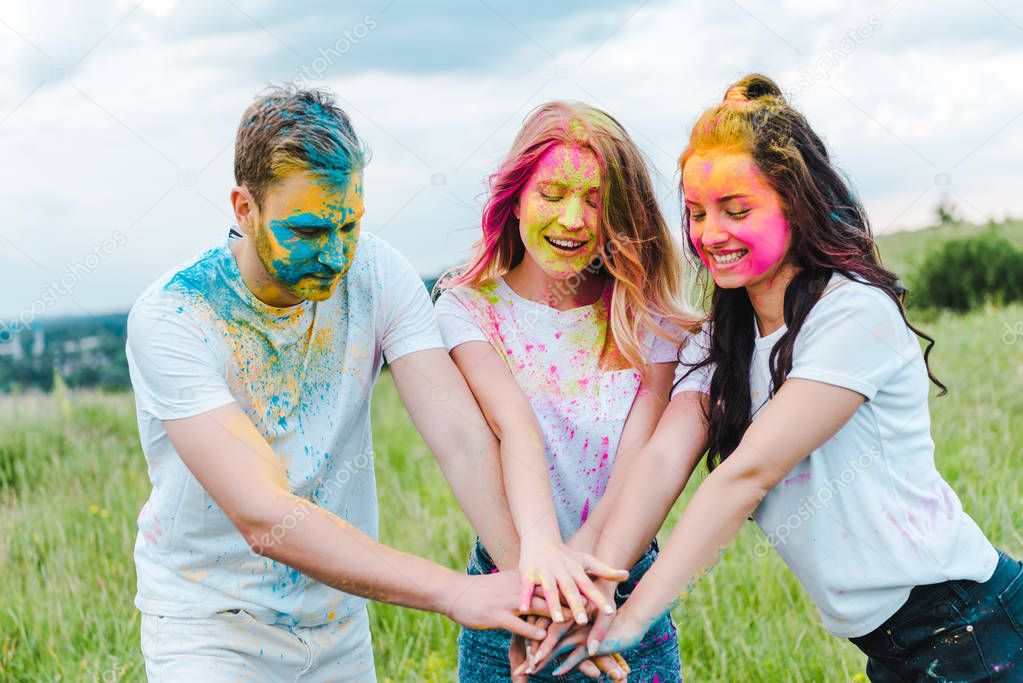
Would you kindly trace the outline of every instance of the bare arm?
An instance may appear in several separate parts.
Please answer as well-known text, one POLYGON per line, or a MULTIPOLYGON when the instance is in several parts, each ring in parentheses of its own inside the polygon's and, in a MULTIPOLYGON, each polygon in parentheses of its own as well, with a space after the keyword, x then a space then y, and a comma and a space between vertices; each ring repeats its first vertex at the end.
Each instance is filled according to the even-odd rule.
POLYGON ((418 430, 435 456, 462 509, 499 568, 509 569, 517 567, 519 556, 519 542, 502 481, 502 470, 499 444, 458 368, 443 349, 431 349, 405 355, 392 363, 390 369, 400 396, 418 430))
POLYGON ((294 568, 316 580, 346 592, 368 598, 419 609, 439 611, 462 624, 477 628, 502 627, 531 637, 534 630, 519 618, 514 594, 518 583, 517 576, 467 577, 428 561, 381 545, 335 515, 290 492, 283 464, 236 402, 193 417, 163 421, 170 440, 185 464, 256 552, 294 568), (284 525, 287 519, 295 519, 295 524, 284 525))
POLYGON ((521 541, 519 564, 522 581, 520 597, 524 605, 536 584, 541 586, 556 622, 562 620, 559 593, 563 594, 577 621, 586 622, 586 617, 580 591, 602 607, 608 603, 586 575, 586 571, 622 581, 628 573, 614 571, 595 562, 591 556, 570 551, 562 542, 548 475, 543 433, 532 407, 505 362, 487 341, 470 341, 455 347, 451 355, 475 396, 488 423, 499 441, 504 484, 513 519, 521 541))
MULTIPOLYGON (((863 403, 864 396, 851 390, 810 380, 788 379, 747 430, 736 450, 706 478, 690 502, 658 559, 613 621, 600 651, 617 651, 639 641, 649 625, 678 597, 683 598, 712 567, 766 494, 799 462, 837 433, 863 403)), ((591 653, 595 650, 594 642, 603 639, 604 634, 590 632, 591 653)))

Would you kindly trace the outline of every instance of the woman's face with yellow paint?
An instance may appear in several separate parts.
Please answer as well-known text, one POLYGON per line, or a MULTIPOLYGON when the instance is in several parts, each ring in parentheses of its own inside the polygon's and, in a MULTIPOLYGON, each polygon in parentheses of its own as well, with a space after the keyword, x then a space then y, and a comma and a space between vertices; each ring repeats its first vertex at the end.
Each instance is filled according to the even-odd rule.
POLYGON ((597 256, 601 218, 600 201, 601 174, 598 162, 592 151, 586 148, 559 145, 550 149, 541 159, 520 194, 514 213, 519 220, 520 236, 525 247, 526 257, 532 259, 550 277, 564 279, 580 273, 588 267, 597 256))
POLYGON ((298 299, 320 301, 329 298, 354 259, 359 233, 359 222, 364 212, 361 174, 353 174, 344 188, 330 183, 316 173, 299 171, 288 174, 282 181, 269 188, 265 196, 255 232, 255 244, 259 258, 270 277, 282 288, 298 299))
POLYGON ((725 288, 749 287, 770 280, 783 263, 791 241, 791 232, 778 194, 760 171, 750 154, 713 149, 691 155, 683 167, 682 178, 686 206, 689 211, 690 238, 718 286, 725 288))

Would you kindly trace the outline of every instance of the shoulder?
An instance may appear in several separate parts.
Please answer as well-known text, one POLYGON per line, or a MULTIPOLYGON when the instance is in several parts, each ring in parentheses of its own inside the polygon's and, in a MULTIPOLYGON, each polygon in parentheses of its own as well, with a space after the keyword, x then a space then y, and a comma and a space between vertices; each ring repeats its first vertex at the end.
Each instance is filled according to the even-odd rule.
POLYGON ((888 293, 857 278, 852 278, 836 273, 832 277, 821 298, 812 309, 808 318, 826 318, 830 319, 848 317, 904 325, 900 307, 888 293))
POLYGON ((222 247, 212 247, 203 251, 193 258, 170 269, 149 285, 136 300, 129 311, 129 319, 167 312, 182 313, 209 306, 205 293, 209 290, 211 280, 216 279, 215 268, 221 255, 222 247))
POLYGON ((919 345, 903 314, 901 307, 887 292, 860 280, 834 275, 821 298, 810 311, 796 341, 796 353, 804 353, 813 348, 815 353, 841 354, 847 357, 862 354, 880 357, 892 354, 907 359, 919 355, 919 345))

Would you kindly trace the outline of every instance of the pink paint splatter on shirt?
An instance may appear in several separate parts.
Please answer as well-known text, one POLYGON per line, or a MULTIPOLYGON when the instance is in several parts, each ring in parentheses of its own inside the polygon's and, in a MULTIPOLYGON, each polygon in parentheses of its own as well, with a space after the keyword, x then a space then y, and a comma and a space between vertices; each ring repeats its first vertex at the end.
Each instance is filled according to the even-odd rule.
POLYGON ((793 483, 804 483, 808 481, 811 476, 811 472, 805 472, 790 478, 785 479, 783 483, 786 485, 789 485, 793 483))
POLYGON ((583 507, 580 520, 580 524, 585 523, 588 517, 589 513, 589 498, 586 498, 583 507))

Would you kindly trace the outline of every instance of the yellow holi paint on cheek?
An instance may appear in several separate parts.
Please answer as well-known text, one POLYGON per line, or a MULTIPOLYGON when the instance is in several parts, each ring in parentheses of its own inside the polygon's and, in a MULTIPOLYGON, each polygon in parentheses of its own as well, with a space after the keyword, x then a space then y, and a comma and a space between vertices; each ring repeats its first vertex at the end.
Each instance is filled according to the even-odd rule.
POLYGON ((359 232, 358 221, 363 212, 361 179, 353 178, 346 188, 336 188, 321 181, 311 174, 304 174, 303 182, 290 182, 273 206, 268 205, 267 218, 257 240, 259 255, 270 276, 282 287, 299 299, 322 300, 329 296, 354 259, 359 232))
POLYGON ((601 215, 599 207, 600 175, 599 163, 591 150, 561 145, 553 148, 544 155, 524 189, 519 205, 520 235, 529 255, 551 276, 562 278, 579 273, 592 263, 597 254, 601 215))

